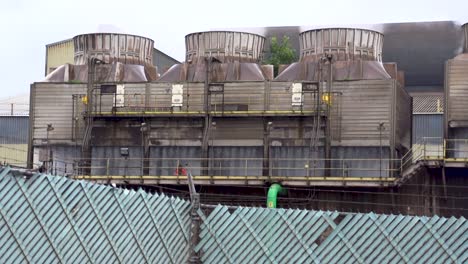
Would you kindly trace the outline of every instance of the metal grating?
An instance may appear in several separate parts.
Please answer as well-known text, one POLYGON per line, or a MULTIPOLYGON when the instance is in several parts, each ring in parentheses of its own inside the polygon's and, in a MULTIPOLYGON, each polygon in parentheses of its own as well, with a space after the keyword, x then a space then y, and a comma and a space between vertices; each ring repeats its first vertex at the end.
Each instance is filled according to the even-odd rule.
POLYGON ((58 177, 37 174, 28 179, 21 175, 17 175, 7 167, 0 172, 0 263, 170 263, 183 263, 188 258, 190 229, 190 203, 181 199, 137 191, 121 189, 58 177))
POLYGON ((444 102, 443 95, 419 95, 417 96, 413 96, 413 113, 443 113, 444 111, 444 102))
POLYGON ((195 249, 200 252, 203 263, 395 263, 467 263, 468 236, 467 232, 468 224, 465 218, 420 217, 396 215, 358 214, 349 214, 345 215, 334 212, 254 208, 239 208, 231 213, 225 206, 219 206, 207 217, 202 214, 201 241, 195 249))

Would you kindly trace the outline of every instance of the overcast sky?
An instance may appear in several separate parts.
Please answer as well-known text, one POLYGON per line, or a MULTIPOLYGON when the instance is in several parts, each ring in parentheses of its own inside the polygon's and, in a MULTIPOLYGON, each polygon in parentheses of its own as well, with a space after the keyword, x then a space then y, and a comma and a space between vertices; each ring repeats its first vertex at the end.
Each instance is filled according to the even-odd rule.
POLYGON ((73 37, 78 34, 102 31, 107 28, 117 28, 126 33, 141 35, 152 38, 155 42, 155 47, 181 61, 184 59, 184 36, 192 32, 223 28, 238 28, 280 26, 291 26, 369 24, 378 23, 453 20, 463 23, 468 21, 468 0, 447 0, 443 1, 427 0, 402 0, 382 1, 360 0, 322 0, 286 1, 238 0, 226 1, 218 0, 182 1, 172 0, 166 1, 115 0, 111 1, 93 0, 0 0, 0 31, 2 35, 0 43, 1 59, 0 69, 2 85, 0 98, 27 93, 31 82, 44 80, 45 45, 54 42, 73 37))

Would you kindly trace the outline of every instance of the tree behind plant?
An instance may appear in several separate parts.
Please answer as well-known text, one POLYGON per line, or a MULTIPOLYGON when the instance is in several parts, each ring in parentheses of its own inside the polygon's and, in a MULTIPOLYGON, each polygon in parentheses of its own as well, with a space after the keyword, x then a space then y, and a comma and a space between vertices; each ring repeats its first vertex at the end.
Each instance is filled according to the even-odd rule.
POLYGON ((289 36, 284 36, 280 42, 276 37, 271 37, 270 56, 263 62, 266 64, 270 64, 274 66, 274 75, 277 76, 278 74, 279 65, 284 64, 289 64, 295 61, 296 57, 296 52, 292 47, 289 40, 289 36))

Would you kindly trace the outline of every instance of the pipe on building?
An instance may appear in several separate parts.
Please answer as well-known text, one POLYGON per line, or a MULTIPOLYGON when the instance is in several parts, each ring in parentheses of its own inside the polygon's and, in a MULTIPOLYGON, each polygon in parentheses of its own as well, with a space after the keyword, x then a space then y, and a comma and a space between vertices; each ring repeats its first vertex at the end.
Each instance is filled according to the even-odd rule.
POLYGON ((277 206, 277 198, 278 194, 284 194, 285 190, 281 185, 277 183, 273 183, 270 187, 268 191, 267 198, 267 207, 270 208, 276 208, 277 206))

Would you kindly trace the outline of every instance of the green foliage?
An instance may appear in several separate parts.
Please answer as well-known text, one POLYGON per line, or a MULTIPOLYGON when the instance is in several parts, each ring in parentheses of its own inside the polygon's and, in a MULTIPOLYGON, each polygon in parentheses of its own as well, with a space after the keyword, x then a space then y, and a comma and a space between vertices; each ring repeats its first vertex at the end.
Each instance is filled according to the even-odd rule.
POLYGON ((274 66, 274 73, 276 77, 278 73, 278 69, 279 65, 284 64, 290 64, 296 60, 296 51, 292 47, 289 40, 289 37, 284 36, 280 42, 276 37, 271 37, 270 56, 263 62, 266 64, 270 64, 274 66))

